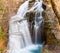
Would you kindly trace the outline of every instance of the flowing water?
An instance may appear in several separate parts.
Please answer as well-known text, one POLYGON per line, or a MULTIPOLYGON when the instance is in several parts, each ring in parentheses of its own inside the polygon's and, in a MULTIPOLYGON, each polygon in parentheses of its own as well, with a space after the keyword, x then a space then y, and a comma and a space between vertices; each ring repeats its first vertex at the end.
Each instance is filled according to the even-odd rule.
MULTIPOLYGON (((42 44, 41 46, 37 45, 33 45, 30 35, 30 34, 27 21, 24 17, 25 16, 27 12, 35 10, 35 7, 37 11, 38 9, 40 13, 40 15, 39 19, 43 18, 42 15, 42 10, 43 12, 42 5, 42 0, 40 2, 36 2, 29 11, 28 8, 29 1, 27 1, 20 6, 18 10, 16 15, 11 17, 9 24, 9 40, 8 44, 9 48, 7 53, 34 53, 34 51, 37 51, 39 47, 42 47, 42 44), (39 8, 39 6, 40 6, 40 7, 39 8), (33 48, 32 49, 32 47, 33 47, 33 48), (30 49, 29 50, 29 48, 30 48, 30 49)), ((39 23, 36 21, 37 17, 36 18, 37 14, 36 13, 35 20, 35 33, 36 31, 35 37, 35 41, 37 44, 37 32, 39 25, 42 21, 39 21, 39 23), (38 23, 38 24, 37 25, 37 23, 38 23)), ((40 51, 40 50, 39 49, 39 51, 40 51)))
MULTIPOLYGON (((41 24, 43 20, 42 14, 43 10, 42 5, 42 0, 39 1, 41 2, 36 1, 38 2, 38 6, 36 10, 38 11, 35 13, 35 23, 34 27, 35 35, 35 44, 37 44, 38 40, 37 41, 38 33, 37 35, 39 27, 41 24)), ((41 29, 41 28, 40 27, 40 29, 41 29)))

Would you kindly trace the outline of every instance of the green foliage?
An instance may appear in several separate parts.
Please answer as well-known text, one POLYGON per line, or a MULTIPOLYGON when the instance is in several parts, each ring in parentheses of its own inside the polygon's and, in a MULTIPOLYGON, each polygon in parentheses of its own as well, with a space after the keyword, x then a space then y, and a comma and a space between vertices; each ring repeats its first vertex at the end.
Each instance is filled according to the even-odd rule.
POLYGON ((0 35, 3 35, 4 33, 1 26, 0 27, 0 35))
POLYGON ((0 48, 0 53, 4 53, 4 48, 0 48))
MULTIPOLYGON (((0 0, 0 15, 2 19, 4 15, 5 17, 6 13, 7 7, 5 6, 4 1, 5 0, 0 0)), ((3 29, 1 23, 2 25, 1 19, 0 21, 0 39, 5 40, 7 40, 7 37, 6 37, 3 29)))
POLYGON ((7 38, 4 34, 4 32, 0 26, 0 39, 5 40, 3 41, 7 40, 7 38))

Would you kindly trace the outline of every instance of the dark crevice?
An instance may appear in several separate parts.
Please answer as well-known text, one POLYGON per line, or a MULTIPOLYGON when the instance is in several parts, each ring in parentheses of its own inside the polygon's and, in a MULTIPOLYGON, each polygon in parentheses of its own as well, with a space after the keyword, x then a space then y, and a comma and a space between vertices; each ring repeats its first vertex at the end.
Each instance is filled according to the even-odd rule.
POLYGON ((46 5, 42 4, 43 9, 46 10, 46 5))

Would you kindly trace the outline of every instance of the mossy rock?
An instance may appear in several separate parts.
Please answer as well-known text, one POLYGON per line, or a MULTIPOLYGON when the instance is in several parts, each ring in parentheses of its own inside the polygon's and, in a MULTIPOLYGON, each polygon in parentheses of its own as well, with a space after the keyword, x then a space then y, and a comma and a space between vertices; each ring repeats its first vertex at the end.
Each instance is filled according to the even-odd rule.
POLYGON ((8 39, 5 35, 3 30, 1 26, 0 28, 0 39, 4 40, 5 41, 8 39))
POLYGON ((0 48, 0 53, 4 53, 4 48, 0 48))

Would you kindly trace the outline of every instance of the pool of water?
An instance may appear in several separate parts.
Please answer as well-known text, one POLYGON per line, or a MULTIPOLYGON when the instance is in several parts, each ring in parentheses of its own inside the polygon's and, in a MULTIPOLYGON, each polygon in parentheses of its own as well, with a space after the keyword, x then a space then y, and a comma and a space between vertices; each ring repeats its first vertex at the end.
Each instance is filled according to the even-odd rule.
POLYGON ((42 53, 43 48, 43 44, 39 44, 41 45, 37 44, 38 45, 33 44, 34 45, 31 45, 21 49, 17 49, 9 51, 7 52, 10 53, 42 53))
POLYGON ((35 50, 33 49, 32 48, 31 53, 42 53, 43 47, 43 45, 37 45, 37 48, 35 50))
MULTIPOLYGON (((23 51, 28 51, 28 53, 42 53, 43 47, 42 43, 41 45, 37 44, 38 45, 32 45, 27 47, 22 50, 23 51)), ((22 52, 25 53, 27 52, 22 52)))

